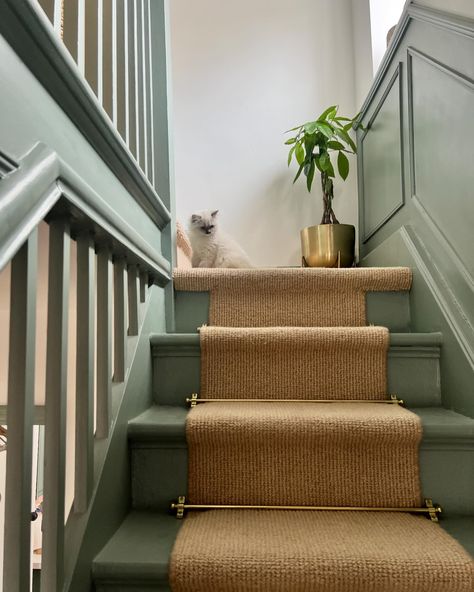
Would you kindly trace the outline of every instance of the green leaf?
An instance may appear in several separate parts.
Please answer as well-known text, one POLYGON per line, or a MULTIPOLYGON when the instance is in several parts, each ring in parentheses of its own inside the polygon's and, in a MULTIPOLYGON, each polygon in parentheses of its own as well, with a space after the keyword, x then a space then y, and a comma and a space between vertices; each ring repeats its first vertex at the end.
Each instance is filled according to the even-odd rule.
POLYGON ((299 125, 295 127, 285 131, 284 133, 288 133, 292 131, 300 130, 303 126, 304 125, 299 125))
POLYGON ((319 157, 319 167, 317 168, 321 168, 322 171, 327 171, 328 167, 330 164, 330 158, 328 153, 327 152, 323 152, 319 157))
POLYGON ((351 120, 349 123, 343 126, 344 131, 346 131, 346 132, 353 128, 353 123, 351 120))
POLYGON ((342 150, 346 147, 343 144, 337 141, 328 141, 327 144, 328 148, 335 150, 342 150))
POLYGON ((340 175, 343 180, 346 180, 349 172, 349 161, 344 152, 340 151, 338 154, 337 162, 338 170, 340 175))
POLYGON ((294 145, 290 150, 288 156, 288 167, 290 164, 293 156, 294 150, 295 152, 296 145, 294 145))
POLYGON ((315 170, 315 163, 314 159, 312 159, 307 172, 305 172, 307 179, 306 178, 308 192, 310 192, 313 181, 315 170))
POLYGON ((335 177, 335 174, 333 166, 330 160, 329 161, 329 162, 325 172, 326 172, 329 177, 335 177))
POLYGON ((323 121, 329 119, 333 119, 336 113, 337 113, 338 105, 334 105, 330 107, 329 107, 318 117, 318 121, 323 121), (332 113, 332 117, 330 116, 332 113))
POLYGON ((338 116, 338 117, 333 118, 338 121, 349 121, 347 122, 351 121, 352 123, 352 119, 351 119, 347 117, 338 116))
POLYGON ((305 133, 311 135, 315 133, 318 129, 318 122, 308 122, 304 125, 304 129, 305 133))
POLYGON ((314 163, 315 161, 316 166, 321 173, 324 172, 320 164, 320 155, 318 154, 316 154, 314 158, 314 163))
POLYGON ((293 181, 293 185, 296 182, 300 175, 303 169, 304 165, 305 164, 301 164, 295 177, 293 181))
POLYGON ((352 139, 350 137, 348 133, 343 129, 336 129, 335 132, 340 138, 350 146, 354 153, 357 151, 356 146, 352 139))
POLYGON ((329 139, 331 139, 334 135, 335 130, 334 129, 331 125, 327 123, 315 122, 316 128, 317 129, 324 135, 329 139))
POLYGON ((298 138, 292 138, 288 139, 285 143, 285 145, 290 145, 296 143, 297 139, 298 138))
POLYGON ((299 165, 302 165, 305 159, 305 152, 303 147, 301 143, 297 143, 295 146, 295 154, 297 161, 299 165))

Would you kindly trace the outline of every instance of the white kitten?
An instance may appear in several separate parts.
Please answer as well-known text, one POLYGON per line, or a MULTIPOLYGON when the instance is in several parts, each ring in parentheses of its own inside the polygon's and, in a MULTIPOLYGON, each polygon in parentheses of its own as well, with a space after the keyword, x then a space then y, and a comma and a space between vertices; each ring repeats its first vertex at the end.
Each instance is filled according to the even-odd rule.
POLYGON ((189 228, 189 236, 193 250, 192 263, 193 267, 210 268, 248 268, 252 267, 247 255, 233 239, 220 230, 217 219, 218 210, 213 211, 204 211, 191 216, 189 228))

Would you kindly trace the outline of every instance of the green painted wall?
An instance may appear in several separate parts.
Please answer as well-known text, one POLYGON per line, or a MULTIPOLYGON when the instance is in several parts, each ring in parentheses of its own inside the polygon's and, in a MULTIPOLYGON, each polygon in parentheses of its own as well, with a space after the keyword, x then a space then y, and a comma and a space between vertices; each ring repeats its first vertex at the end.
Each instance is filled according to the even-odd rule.
POLYGON ((444 335, 441 363, 443 405, 474 417, 474 203, 472 197, 474 178, 472 139, 474 131, 474 21, 419 7, 415 4, 407 6, 394 41, 388 52, 362 111, 361 121, 366 130, 358 130, 359 155, 360 257, 362 265, 410 265, 414 270, 414 284, 410 296, 412 331, 442 331, 444 335))

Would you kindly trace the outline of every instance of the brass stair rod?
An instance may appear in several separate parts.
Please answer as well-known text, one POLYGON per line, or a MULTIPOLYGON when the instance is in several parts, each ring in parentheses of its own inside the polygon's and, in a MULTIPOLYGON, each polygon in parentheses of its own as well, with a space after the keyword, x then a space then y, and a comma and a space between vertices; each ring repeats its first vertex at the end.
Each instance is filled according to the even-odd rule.
POLYGON ((192 396, 186 398, 186 403, 191 405, 193 408, 197 403, 220 402, 232 403, 235 402, 258 403, 269 403, 273 402, 284 403, 352 403, 357 404, 364 403, 387 404, 396 404, 401 406, 405 405, 403 399, 398 399, 396 395, 391 395, 391 399, 371 400, 361 400, 327 399, 261 399, 219 398, 215 398, 209 399, 205 398, 201 398, 196 394, 192 394, 192 396))
POLYGON ((189 510, 234 509, 282 510, 315 511, 344 511, 387 512, 427 514, 432 521, 438 522, 438 514, 442 513, 442 508, 437 503, 435 506, 430 498, 425 500, 426 507, 410 508, 353 507, 351 506, 290 506, 268 505, 231 505, 209 504, 187 504, 184 496, 180 496, 177 502, 173 502, 170 506, 171 510, 176 510, 176 518, 183 518, 184 512, 189 510))

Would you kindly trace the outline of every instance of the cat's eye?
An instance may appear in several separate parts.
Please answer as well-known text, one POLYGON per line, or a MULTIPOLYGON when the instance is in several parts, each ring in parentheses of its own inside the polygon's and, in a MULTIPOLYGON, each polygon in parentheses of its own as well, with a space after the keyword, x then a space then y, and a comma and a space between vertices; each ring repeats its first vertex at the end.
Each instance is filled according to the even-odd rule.
POLYGON ((214 228, 214 225, 211 225, 207 228, 212 229, 214 228))

